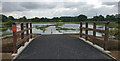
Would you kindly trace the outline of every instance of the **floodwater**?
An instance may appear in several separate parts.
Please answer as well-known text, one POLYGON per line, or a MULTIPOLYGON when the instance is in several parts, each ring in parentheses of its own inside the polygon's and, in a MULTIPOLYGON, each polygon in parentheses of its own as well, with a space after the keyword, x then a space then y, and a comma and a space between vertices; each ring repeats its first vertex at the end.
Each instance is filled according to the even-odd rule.
MULTIPOLYGON (((47 28, 46 29, 45 31, 39 30, 41 29, 36 29, 35 26, 39 26, 40 27, 46 25, 54 25, 52 24, 32 24, 33 29, 32 30, 33 34, 52 34, 50 33, 54 34, 58 34, 69 33, 79 33, 80 31, 80 25, 78 24, 65 24, 62 26, 59 27, 66 28, 70 28, 75 29, 77 30, 56 30, 56 26, 51 26, 47 28)), ((2 32, 3 33, 12 33, 12 30, 10 29, 7 30, 2 32)), ((97 29, 102 29, 103 31, 104 27, 105 26, 97 26, 97 29)), ((88 31, 89 36, 90 35, 93 35, 93 31, 88 31)), ((102 36, 102 33, 98 33, 97 31, 96 36, 102 36)), ((20 31, 20 25, 17 25, 17 31, 20 31)), ((90 25, 89 23, 88 28, 93 28, 93 25, 90 25)), ((84 23, 83 26, 84 27, 85 27, 84 23)), ((84 29, 83 32, 84 33, 85 33, 84 29)), ((24 28, 25 28, 25 27, 24 26, 24 28)))

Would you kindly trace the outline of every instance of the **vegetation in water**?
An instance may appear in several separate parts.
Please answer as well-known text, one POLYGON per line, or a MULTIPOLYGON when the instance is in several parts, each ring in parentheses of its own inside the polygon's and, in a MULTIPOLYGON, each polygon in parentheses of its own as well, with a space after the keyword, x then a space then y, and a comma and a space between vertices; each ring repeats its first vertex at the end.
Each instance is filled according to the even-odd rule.
POLYGON ((1 27, 0 30, 1 31, 5 31, 9 28, 5 27, 5 28, 1 27))
POLYGON ((118 22, 110 22, 109 25, 110 28, 118 28, 119 27, 118 24, 119 26, 118 22))
POLYGON ((10 21, 5 22, 1 24, 2 26, 1 28, 0 26, 0 31, 6 31, 8 29, 12 29, 12 25, 13 21, 10 20, 10 21))
POLYGON ((68 28, 56 27, 56 30, 75 30, 77 29, 68 28))
POLYGON ((40 26, 35 26, 36 29, 44 30, 50 26, 54 26, 52 25, 46 25, 39 27, 40 26))
POLYGON ((14 34, 12 33, 5 33, 1 35, 0 36, 0 37, 4 37, 3 36, 14 34))
POLYGON ((109 35, 111 36, 115 36, 115 39, 119 39, 120 41, 120 34, 118 29, 113 29, 109 30, 109 35))
POLYGON ((63 22, 59 23, 61 22, 57 22, 56 25, 56 27, 61 26, 62 26, 66 23, 63 22))
POLYGON ((110 35, 114 36, 118 34, 118 29, 112 29, 110 30, 109 31, 109 35, 110 35))
MULTIPOLYGON (((41 23, 47 23, 45 22, 50 23, 56 24, 55 23, 55 22, 59 22, 61 23, 57 23, 56 26, 57 29, 60 30, 74 30, 72 29, 58 27, 64 25, 65 23, 69 23, 80 24, 80 21, 84 21, 82 22, 87 21, 109 21, 110 22, 109 27, 112 28, 118 28, 119 27, 118 24, 119 26, 118 21, 120 21, 118 17, 117 18, 118 14, 114 15, 108 15, 104 16, 102 15, 94 16, 91 18, 89 18, 85 15, 81 14, 77 16, 68 16, 54 17, 50 19, 51 18, 39 18, 37 17, 33 18, 29 18, 29 19, 24 16, 20 18, 17 19, 12 16, 8 16, 1 14, 0 15, 0 19, 2 19, 2 23, 3 27, 0 28, 0 30, 4 31, 10 28, 11 30, 12 23, 15 22, 26 22, 41 23)), ((119 33, 116 32, 116 30, 110 30, 109 34, 111 35, 115 35, 116 38, 119 38, 119 33)), ((48 27, 52 25, 45 25, 47 26, 37 27, 39 26, 36 27, 37 29, 46 30, 44 29, 48 27)), ((98 25, 104 26, 105 25, 97 24, 98 25)), ((92 24, 94 23, 90 23, 88 24, 92 24)), ((84 22, 83 24, 85 24, 84 22)))

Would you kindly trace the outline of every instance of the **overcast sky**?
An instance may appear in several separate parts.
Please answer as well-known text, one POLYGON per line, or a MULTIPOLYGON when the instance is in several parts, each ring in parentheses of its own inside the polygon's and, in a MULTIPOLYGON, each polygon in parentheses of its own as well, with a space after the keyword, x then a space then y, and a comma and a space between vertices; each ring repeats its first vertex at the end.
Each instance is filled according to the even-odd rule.
POLYGON ((117 14, 118 12, 118 8, 117 8, 118 6, 117 5, 119 0, 58 0, 60 1, 56 0, 47 0, 41 1, 43 0, 33 0, 35 1, 29 0, 12 0, 6 1, 8 0, 3 0, 0 6, 0 10, 2 10, 2 14, 4 14, 8 16, 14 16, 16 18, 23 17, 21 16, 26 16, 27 18, 40 17, 40 18, 42 17, 46 17, 50 18, 54 17, 67 16, 77 16, 81 14, 87 15, 88 17, 92 17, 96 15, 97 12, 97 15, 101 15, 99 14, 106 16, 104 15, 111 14, 117 14))

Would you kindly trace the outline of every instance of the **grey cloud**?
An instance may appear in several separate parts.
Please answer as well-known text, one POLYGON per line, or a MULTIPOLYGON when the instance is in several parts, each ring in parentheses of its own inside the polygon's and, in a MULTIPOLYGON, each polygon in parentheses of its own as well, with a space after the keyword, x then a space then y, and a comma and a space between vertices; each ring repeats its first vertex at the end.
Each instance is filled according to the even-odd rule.
MULTIPOLYGON (((98 8, 93 8, 93 6, 92 5, 88 5, 84 2, 75 3, 71 2, 71 5, 69 2, 67 5, 67 3, 63 6, 70 8, 75 8, 75 7, 79 10, 75 11, 68 11, 70 15, 76 15, 83 14, 88 16, 89 17, 95 16, 97 12, 98 15, 102 14, 100 15, 106 15, 114 13, 117 13, 117 6, 118 2, 103 2, 102 6, 103 5, 115 5, 115 6, 110 8, 108 7, 103 7, 105 6, 98 8)), ((63 14, 69 14, 65 12, 64 12, 63 14)))
POLYGON ((77 10, 73 10, 63 11, 60 13, 58 12, 54 13, 54 16, 63 15, 70 16, 74 16, 82 14, 89 16, 87 17, 92 17, 96 15, 96 13, 99 15, 106 15, 114 13, 117 13, 117 7, 116 6, 114 7, 109 8, 108 6, 108 8, 103 6, 99 8, 95 8, 91 5, 87 5, 86 3, 80 3, 82 2, 78 3, 74 4, 75 3, 71 4, 73 6, 70 6, 70 3, 66 3, 65 2, 64 7, 69 8, 77 8, 77 10))
POLYGON ((21 5, 21 6, 27 9, 35 9, 39 8, 39 4, 30 2, 24 2, 19 4, 21 5))
POLYGON ((27 9, 50 9, 56 7, 56 3, 50 3, 44 2, 46 3, 40 2, 24 2, 20 4, 22 5, 21 6, 27 9))
MULTIPOLYGON (((4 2, 3 5, 3 9, 2 7, 3 12, 7 12, 8 13, 18 11, 18 12, 22 12, 23 13, 20 15, 25 15, 31 17, 32 17, 32 15, 30 15, 30 11, 26 11, 28 10, 32 10, 33 14, 32 12, 33 16, 41 16, 43 16, 41 15, 53 17, 56 16, 66 16, 64 15, 69 16, 76 16, 80 14, 83 14, 88 16, 89 17, 95 16, 97 12, 99 14, 105 15, 113 13, 117 13, 117 8, 116 6, 111 8, 107 7, 109 8, 102 6, 104 7, 96 8, 95 8, 91 5, 89 5, 84 2, 22 2, 18 3, 17 1, 17 3, 13 2, 4 2), (59 8, 70 8, 70 10, 65 10, 61 11, 57 10, 55 10, 59 8), (72 10, 75 8, 77 8, 77 10, 72 10), (45 13, 47 12, 50 12, 50 14, 45 13), (34 12, 35 11, 37 12, 34 12)), ((115 5, 118 3, 112 2, 103 2, 103 5, 115 5)))
POLYGON ((2 7, 2 11, 3 13, 8 12, 19 11, 23 11, 37 9, 51 9, 56 7, 57 5, 57 3, 50 3, 44 2, 46 3, 40 2, 3 2, 2 7))
MULTIPOLYGON (((78 3, 78 5, 75 4, 77 6, 72 6, 71 7, 69 6, 69 3, 68 4, 66 3, 66 5, 63 6, 67 8, 70 8, 71 10, 67 10, 67 11, 66 10, 61 12, 56 12, 53 14, 54 16, 76 16, 81 14, 83 14, 88 16, 91 17, 96 14, 96 9, 93 8, 92 5, 86 5, 85 3, 84 4, 82 3, 84 5, 82 5, 78 3), (77 8, 77 10, 73 10, 74 8, 77 8), (68 5, 67 7, 66 5, 68 5), (69 6, 69 7, 68 6, 69 6)), ((80 2, 81 3, 81 2, 80 2)))
POLYGON ((80 7, 84 6, 85 5, 87 4, 84 2, 64 2, 64 7, 67 8, 80 7))
POLYGON ((3 2, 5 3, 2 3, 2 11, 3 13, 6 12, 20 11, 22 11, 27 10, 25 8, 20 6, 20 3, 16 2, 10 2, 12 3, 7 2, 3 2))
POLYGON ((104 2, 101 4, 106 5, 117 5, 119 3, 117 2, 104 2))

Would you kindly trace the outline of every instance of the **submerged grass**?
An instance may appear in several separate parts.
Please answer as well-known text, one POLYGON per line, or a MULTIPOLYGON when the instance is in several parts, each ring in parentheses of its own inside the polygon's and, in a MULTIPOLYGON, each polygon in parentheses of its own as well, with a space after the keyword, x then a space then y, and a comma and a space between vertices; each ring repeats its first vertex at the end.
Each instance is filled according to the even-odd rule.
POLYGON ((62 22, 60 23, 59 21, 57 24, 56 22, 56 29, 58 26, 62 26, 66 23, 62 22))
POLYGON ((115 40, 116 39, 120 40, 120 34, 118 29, 113 29, 109 30, 109 35, 111 36, 115 36, 115 40))
POLYGON ((116 22, 110 22, 109 27, 112 28, 118 28, 119 26, 117 25, 120 25, 116 22))
POLYGON ((12 33, 5 33, 1 35, 0 36, 0 37, 4 37, 3 36, 14 34, 12 33))
POLYGON ((5 31, 9 28, 0 28, 0 31, 5 31))
POLYGON ((56 22, 32 22, 32 24, 56 24, 56 22))
MULTIPOLYGON (((48 24, 46 23, 51 24, 56 24, 57 25, 58 24, 58 26, 61 26, 65 24, 80 24, 80 22, 56 22, 58 23, 55 22, 31 22, 34 24, 38 23, 36 24, 40 23, 41 24, 48 24)), ((118 28, 118 23, 114 21, 115 22, 111 22, 109 23, 109 27, 114 28, 118 28)), ((104 26, 104 24, 98 24, 96 25, 103 26, 104 26)), ((84 20, 83 23, 84 24, 85 24, 84 20)), ((94 23, 90 23, 88 24, 92 24, 94 23)))
POLYGON ((12 27, 0 27, 0 31, 6 31, 8 29, 12 29, 12 27))
MULTIPOLYGON (((120 25, 116 22, 110 22, 109 25, 110 28, 118 28, 119 26, 117 25, 120 25)), ((80 22, 64 22, 67 23, 76 24, 80 24, 80 22)), ((95 24, 101 26, 106 26, 103 24, 95 24)), ((92 25, 94 23, 87 23, 92 25)), ((85 24, 85 22, 82 22, 82 24, 85 24)))
POLYGON ((56 30, 75 30, 77 29, 68 28, 56 27, 56 30))
POLYGON ((36 29, 45 30, 47 27, 52 26, 54 25, 46 25, 44 26, 39 27, 37 26, 35 27, 36 29))

